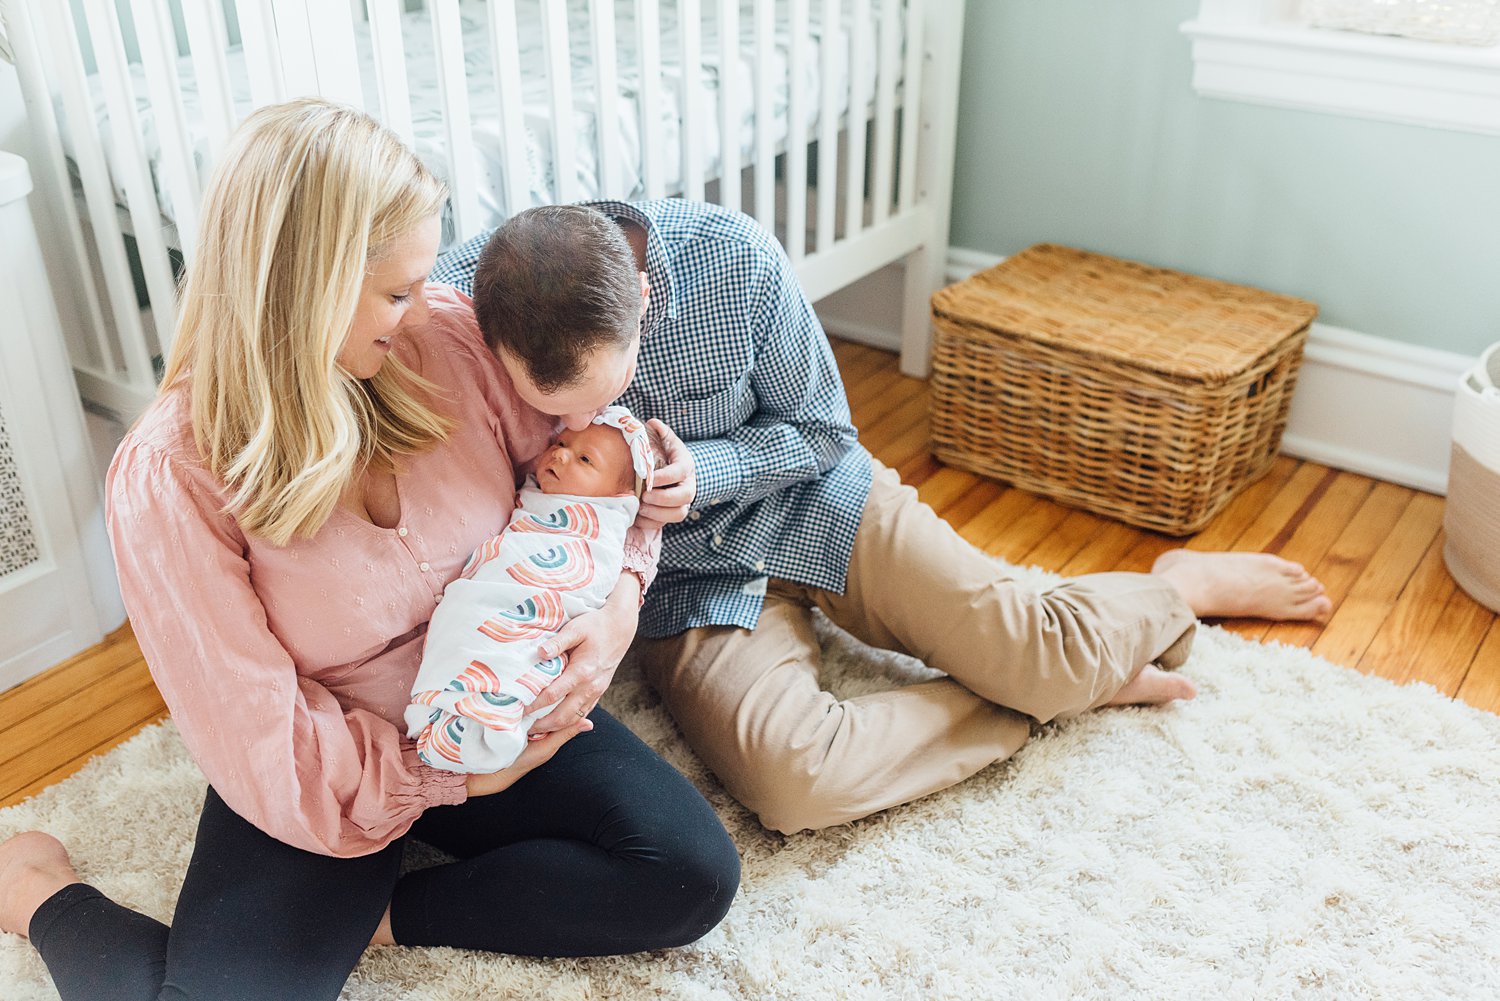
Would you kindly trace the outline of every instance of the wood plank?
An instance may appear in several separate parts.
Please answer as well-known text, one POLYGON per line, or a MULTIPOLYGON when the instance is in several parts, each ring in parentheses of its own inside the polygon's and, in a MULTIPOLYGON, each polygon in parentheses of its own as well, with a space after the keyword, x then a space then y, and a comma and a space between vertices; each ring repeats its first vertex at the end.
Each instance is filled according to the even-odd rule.
POLYGON ((41 674, 35 676, 7 691, 0 703, 0 747, 10 746, 10 739, 5 735, 8 729, 58 703, 71 698, 107 677, 123 671, 135 670, 145 674, 145 664, 133 633, 118 630, 98 645, 41 674))
POLYGON ((892 371, 881 371, 859 387, 861 397, 853 408, 855 425, 862 433, 915 395, 920 395, 925 407, 927 399, 925 384, 892 371))
POLYGON ((912 391, 900 396, 894 391, 889 395, 894 404, 872 424, 860 429, 860 438, 867 449, 878 457, 885 455, 885 449, 908 432, 918 421, 925 421, 928 403, 926 394, 912 391))
MULTIPOLYGON (((1294 527, 1289 525, 1278 531, 1268 545, 1267 550, 1310 569, 1315 568, 1328 552, 1342 530, 1356 514, 1373 489, 1374 482, 1366 477, 1348 473, 1338 473, 1330 479, 1325 477, 1308 499, 1312 504, 1294 527)), ((1224 621, 1225 627, 1249 639, 1262 640, 1273 624, 1264 620, 1240 619, 1224 621)))
MULTIPOLYGON (((1311 569, 1324 585, 1335 612, 1339 608, 1358 579, 1365 571, 1379 547, 1396 525, 1412 499, 1413 491, 1387 483, 1377 483, 1360 508, 1350 520, 1323 558, 1311 569)), ((1275 623, 1260 637, 1265 641, 1307 647, 1314 644, 1325 628, 1325 623, 1275 623)))
POLYGON ((935 511, 940 513, 973 490, 977 478, 972 474, 949 467, 941 467, 924 481, 918 488, 919 499, 935 511))
POLYGON ((1015 488, 1008 488, 971 519, 955 526, 962 537, 978 548, 986 550, 992 540, 1003 537, 1026 513, 1030 508, 1042 503, 1041 498, 1015 488))
POLYGON ((1462 591, 1447 571, 1442 554, 1444 535, 1439 532, 1359 661, 1358 667, 1362 672, 1380 675, 1396 682, 1425 681, 1451 697, 1458 691, 1494 616, 1462 591))
POLYGON ((59 761, 68 762, 81 756, 85 757, 109 737, 125 731, 164 709, 159 694, 149 680, 145 686, 106 692, 101 685, 84 693, 84 697, 54 707, 24 724, 12 728, 8 733, 18 735, 26 731, 25 743, 7 745, 21 753, 0 764, 0 795, 10 795, 29 786, 53 770, 59 761))
POLYGON ((1005 492, 1007 488, 1002 484, 990 479, 955 470, 972 481, 972 486, 949 504, 935 510, 956 529, 970 520, 1005 492))
POLYGON ((1273 498, 1277 496, 1302 465, 1301 461, 1285 456, 1279 456, 1266 474, 1236 494, 1211 522, 1185 543, 1185 547, 1199 551, 1219 551, 1232 549, 1273 498))
POLYGON ((1027 508, 1023 514, 1012 522, 1002 534, 988 541, 983 547, 987 552, 1015 565, 1024 566, 1026 555, 1049 533, 1055 530, 1070 512, 1067 508, 1043 498, 1027 508))
POLYGON ((94 757, 108 752, 131 738, 147 726, 168 717, 164 706, 146 717, 106 737, 90 749, 48 770, 18 789, 0 795, 0 807, 9 806, 23 801, 51 785, 61 781, 78 771, 94 757))
POLYGON ((1144 530, 1111 520, 1092 538, 1087 546, 1080 550, 1059 569, 1060 573, 1070 576, 1114 571, 1123 568, 1128 554, 1151 535, 1144 530))
POLYGON ((1493 713, 1500 713, 1500 617, 1494 617, 1484 639, 1470 666, 1467 673, 1457 692, 1457 697, 1473 707, 1493 713))
POLYGON ((1398 522, 1372 559, 1311 649, 1316 653, 1336 663, 1356 666, 1441 527, 1442 499, 1426 494, 1416 494, 1398 522))
POLYGON ((1036 565, 1055 572, 1059 570, 1088 545, 1107 525, 1106 519, 1083 510, 1070 510, 1049 534, 1044 537, 1022 557, 1027 564, 1036 565))

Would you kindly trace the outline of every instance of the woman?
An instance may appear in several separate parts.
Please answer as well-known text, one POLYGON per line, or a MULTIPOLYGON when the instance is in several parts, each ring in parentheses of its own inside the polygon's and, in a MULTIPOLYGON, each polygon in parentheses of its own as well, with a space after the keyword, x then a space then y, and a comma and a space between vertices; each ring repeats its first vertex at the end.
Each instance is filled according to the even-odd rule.
POLYGON ((698 938, 722 918, 738 883, 738 856, 715 815, 693 788, 594 703, 634 633, 641 590, 655 567, 641 535, 606 606, 569 626, 570 670, 539 698, 563 701, 554 715, 571 722, 534 740, 512 767, 492 775, 457 775, 421 765, 401 725, 428 618, 473 548, 505 526, 514 503, 517 468, 541 451, 554 422, 522 402, 479 336, 468 302, 452 290, 424 287, 437 250, 443 188, 399 140, 361 112, 309 99, 259 110, 241 126, 206 196, 202 241, 183 288, 180 320, 159 397, 119 448, 108 482, 110 529, 127 608, 159 689, 210 786, 172 928, 121 907, 79 881, 57 840, 33 831, 0 846, 0 927, 32 937, 64 999, 334 998, 368 943, 448 945, 530 955, 612 954, 680 945, 698 938), (400 876, 401 849, 408 834, 439 847, 459 860, 400 876))

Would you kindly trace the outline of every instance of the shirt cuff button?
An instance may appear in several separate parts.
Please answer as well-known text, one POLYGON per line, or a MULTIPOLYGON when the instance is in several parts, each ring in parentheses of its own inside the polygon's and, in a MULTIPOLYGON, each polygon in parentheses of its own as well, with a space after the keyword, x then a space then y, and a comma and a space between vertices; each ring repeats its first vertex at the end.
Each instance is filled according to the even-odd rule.
POLYGON ((425 561, 419 564, 419 571, 426 572, 430 571, 430 564, 425 561))

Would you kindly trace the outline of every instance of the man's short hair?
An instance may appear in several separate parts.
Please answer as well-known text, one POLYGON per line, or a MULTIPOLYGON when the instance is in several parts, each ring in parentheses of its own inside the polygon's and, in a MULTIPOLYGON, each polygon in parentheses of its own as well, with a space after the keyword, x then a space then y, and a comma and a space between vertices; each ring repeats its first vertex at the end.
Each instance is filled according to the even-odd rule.
POLYGON ((514 216, 493 233, 480 254, 473 282, 473 296, 478 324, 491 351, 499 348, 520 361, 537 389, 550 394, 583 380, 588 356, 601 345, 624 349, 639 331, 642 303, 636 258, 619 225, 605 214, 583 205, 533 207, 514 216))

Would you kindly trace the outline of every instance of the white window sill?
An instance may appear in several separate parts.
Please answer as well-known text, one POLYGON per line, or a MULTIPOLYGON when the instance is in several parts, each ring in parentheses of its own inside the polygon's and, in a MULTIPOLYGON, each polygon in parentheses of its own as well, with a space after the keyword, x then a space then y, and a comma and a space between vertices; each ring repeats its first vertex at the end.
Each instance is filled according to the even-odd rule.
POLYGON ((1180 29, 1192 39, 1195 90, 1203 96, 1491 135, 1500 134, 1500 46, 1481 48, 1307 27, 1287 21, 1224 20, 1204 16, 1183 24, 1180 29))

